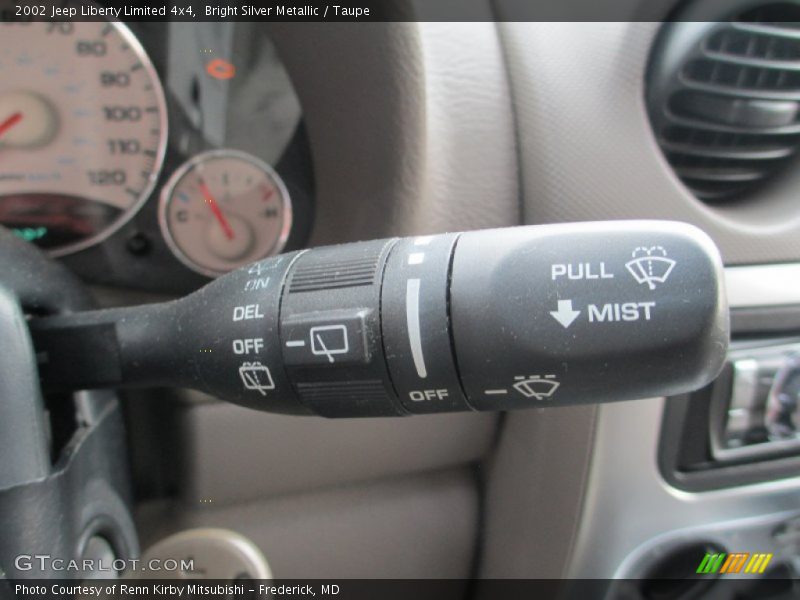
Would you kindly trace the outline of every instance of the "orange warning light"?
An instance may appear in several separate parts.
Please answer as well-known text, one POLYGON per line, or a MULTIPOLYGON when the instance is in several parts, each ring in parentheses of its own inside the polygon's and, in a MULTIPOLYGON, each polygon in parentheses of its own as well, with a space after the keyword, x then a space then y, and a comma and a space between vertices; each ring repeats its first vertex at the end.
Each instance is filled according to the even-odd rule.
POLYGON ((217 58, 207 63, 206 70, 211 77, 222 80, 230 79, 234 77, 236 72, 235 66, 229 62, 219 58, 217 58))

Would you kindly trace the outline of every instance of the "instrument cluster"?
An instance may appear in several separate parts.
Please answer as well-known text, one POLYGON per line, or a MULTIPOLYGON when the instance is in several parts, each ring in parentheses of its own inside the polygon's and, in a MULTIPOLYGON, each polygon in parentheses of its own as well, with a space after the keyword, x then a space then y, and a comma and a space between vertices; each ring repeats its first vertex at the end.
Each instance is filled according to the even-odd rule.
POLYGON ((240 266, 303 244, 311 224, 313 176, 299 100, 274 46, 257 23, 124 23, 112 21, 0 23, 0 195, 0 224, 59 258, 89 281, 178 293, 240 266))

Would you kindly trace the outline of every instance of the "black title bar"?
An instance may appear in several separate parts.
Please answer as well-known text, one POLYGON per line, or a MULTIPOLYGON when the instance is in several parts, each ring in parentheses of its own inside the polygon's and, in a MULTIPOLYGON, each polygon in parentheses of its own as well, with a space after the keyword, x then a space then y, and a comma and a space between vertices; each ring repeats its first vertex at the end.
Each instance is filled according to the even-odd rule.
POLYGON ((302 1, 246 0, 150 0, 143 2, 132 0, 100 0, 96 2, 84 0, 0 0, 0 21, 11 22, 42 21, 99 21, 111 19, 125 21, 222 21, 305 22, 516 22, 596 21, 600 22, 665 21, 674 19, 680 2, 676 0, 306 0, 302 1))

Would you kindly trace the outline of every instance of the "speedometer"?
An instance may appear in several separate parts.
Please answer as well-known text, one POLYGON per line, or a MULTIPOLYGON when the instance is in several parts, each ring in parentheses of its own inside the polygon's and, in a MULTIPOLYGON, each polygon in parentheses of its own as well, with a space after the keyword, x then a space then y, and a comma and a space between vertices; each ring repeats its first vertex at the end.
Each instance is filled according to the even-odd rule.
POLYGON ((151 61, 129 29, 117 22, 0 23, 0 223, 58 256, 89 247, 119 229, 151 194, 162 164, 166 145, 166 110, 163 91, 151 61))

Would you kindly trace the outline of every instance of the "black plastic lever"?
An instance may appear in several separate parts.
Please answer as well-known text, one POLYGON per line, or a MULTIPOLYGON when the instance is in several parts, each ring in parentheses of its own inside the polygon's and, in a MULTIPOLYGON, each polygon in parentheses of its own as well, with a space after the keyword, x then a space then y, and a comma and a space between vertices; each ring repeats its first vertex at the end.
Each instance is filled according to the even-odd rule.
POLYGON ((710 238, 692 226, 672 222, 636 221, 522 227, 356 243, 297 252, 258 262, 222 277, 188 297, 170 303, 43 318, 30 323, 45 389, 164 385, 196 388, 248 407, 270 411, 338 417, 396 415, 465 410, 499 410, 610 401, 677 394, 700 388, 716 377, 727 351, 729 330, 720 256, 710 238))

